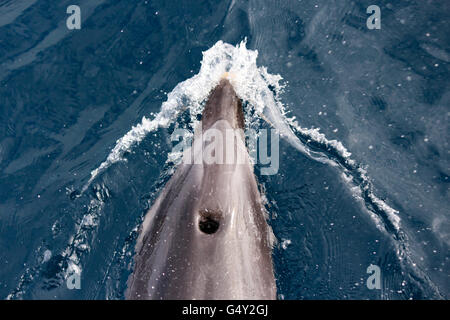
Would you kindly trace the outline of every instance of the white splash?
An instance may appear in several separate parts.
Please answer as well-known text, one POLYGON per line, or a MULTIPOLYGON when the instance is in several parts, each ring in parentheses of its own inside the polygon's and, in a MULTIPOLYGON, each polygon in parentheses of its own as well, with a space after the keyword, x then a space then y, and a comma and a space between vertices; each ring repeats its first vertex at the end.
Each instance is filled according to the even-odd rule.
POLYGON ((288 246, 292 243, 291 240, 287 239, 284 239, 281 244, 281 245, 284 250, 286 250, 288 246))
MULTIPOLYGON (((295 135, 291 128, 293 128, 308 139, 331 149, 350 166, 356 166, 356 162, 350 158, 351 154, 339 140, 328 140, 324 134, 319 132, 319 128, 302 128, 294 118, 286 119, 286 110, 279 97, 285 86, 280 75, 270 74, 265 67, 257 67, 258 51, 246 49, 246 39, 236 46, 219 41, 212 47, 204 52, 199 73, 180 83, 169 93, 166 101, 162 104, 160 112, 151 120, 143 117, 142 121, 117 141, 115 146, 106 159, 100 166, 91 172, 91 177, 82 189, 82 194, 95 178, 102 172, 116 162, 123 160, 123 156, 133 145, 142 141, 148 133, 170 125, 175 122, 180 112, 187 108, 191 111, 191 116, 201 112, 203 104, 211 91, 223 77, 227 77, 235 89, 237 94, 243 101, 248 103, 262 118, 278 130, 281 136, 295 148, 312 159, 333 166, 339 166, 336 161, 319 152, 314 152, 295 135)), ((400 221, 396 211, 372 194, 370 198, 380 209, 386 212, 394 226, 398 229, 400 221)), ((170 153, 169 158, 175 161, 179 158, 178 154, 170 153)), ((360 175, 365 182, 369 183, 368 178, 364 174, 360 175)), ((364 191, 363 186, 358 186, 359 194, 364 191)))
MULTIPOLYGON (((376 196, 373 192, 369 190, 368 195, 368 196, 374 205, 378 207, 378 209, 384 212, 393 226, 397 231, 400 229, 400 223, 401 219, 398 215, 399 211, 394 209, 387 204, 382 200, 376 196)), ((369 182, 369 178, 368 178, 366 170, 361 168, 358 168, 358 173, 359 171, 360 175, 364 181, 369 182)))
POLYGON ((334 140, 328 140, 324 134, 320 132, 320 128, 310 128, 308 129, 300 127, 297 121, 291 121, 289 123, 301 133, 306 136, 310 137, 311 140, 315 141, 332 148, 343 158, 344 158, 348 165, 355 165, 355 161, 350 158, 351 154, 343 145, 340 141, 334 140))
MULTIPOLYGON (((117 142, 105 161, 97 168, 91 172, 91 177, 82 189, 82 194, 97 176, 113 164, 123 160, 123 156, 133 145, 142 141, 147 134, 160 128, 167 127, 175 121, 180 112, 186 108, 190 109, 191 113, 200 112, 203 104, 210 92, 219 82, 222 77, 227 77, 233 85, 239 97, 250 104, 259 114, 263 114, 266 120, 280 131, 281 135, 298 150, 310 156, 310 151, 302 144, 289 127, 285 120, 283 104, 277 99, 269 88, 273 87, 277 95, 282 92, 284 86, 280 82, 283 78, 279 75, 268 74, 266 67, 258 67, 256 63, 258 52, 246 48, 246 40, 235 46, 219 41, 212 47, 204 52, 199 73, 177 85, 168 95, 167 100, 162 104, 160 112, 151 121, 144 116, 141 122, 135 126, 121 138, 117 142)), ((317 159, 326 162, 325 158, 317 159)))

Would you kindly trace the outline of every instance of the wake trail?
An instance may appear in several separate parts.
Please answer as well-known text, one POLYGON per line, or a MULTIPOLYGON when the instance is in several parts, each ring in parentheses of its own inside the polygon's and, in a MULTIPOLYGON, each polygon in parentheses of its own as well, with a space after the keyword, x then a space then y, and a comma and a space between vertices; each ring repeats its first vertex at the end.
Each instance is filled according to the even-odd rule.
MULTIPOLYGON (((219 41, 212 47, 204 52, 199 73, 177 85, 168 95, 160 110, 152 120, 143 117, 141 123, 134 126, 122 137, 117 140, 116 144, 107 157, 98 167, 91 172, 91 176, 81 189, 81 194, 85 192, 96 178, 113 164, 124 160, 123 155, 136 144, 142 141, 148 134, 161 128, 166 128, 175 122, 182 111, 189 109, 192 123, 196 122, 195 115, 201 113, 204 104, 210 92, 225 75, 232 84, 238 96, 254 110, 257 117, 266 121, 278 131, 281 137, 297 150, 313 160, 338 168, 341 176, 355 196, 360 199, 378 229, 391 235, 397 249, 397 255, 399 259, 409 265, 413 265, 409 257, 407 238, 401 227, 400 212, 375 195, 371 181, 364 167, 351 158, 351 154, 340 141, 328 139, 318 128, 302 128, 295 118, 287 118, 287 112, 280 96, 284 90, 285 86, 280 75, 270 74, 264 66, 258 67, 256 62, 259 51, 246 49, 246 40, 235 46, 219 41)), ((422 279, 427 277, 421 273, 422 279)), ((175 157, 172 153, 168 157, 175 157)))
MULTIPOLYGON (((120 161, 124 161, 123 155, 136 144, 142 141, 148 134, 161 128, 166 128, 176 121, 178 116, 184 109, 189 108, 191 116, 201 112, 203 104, 210 92, 225 75, 233 85, 238 96, 255 110, 257 114, 275 128, 284 139, 293 147, 310 158, 329 165, 342 167, 344 176, 350 175, 353 182, 360 186, 360 194, 365 195, 364 200, 370 200, 370 205, 376 209, 377 213, 382 212, 385 217, 384 221, 388 229, 398 230, 400 226, 400 218, 397 211, 373 194, 371 184, 364 169, 351 158, 351 154, 340 141, 330 140, 316 128, 309 129, 301 127, 294 118, 287 119, 285 107, 280 98, 285 86, 280 75, 270 74, 264 66, 258 67, 256 62, 258 54, 257 50, 250 50, 246 48, 246 39, 236 46, 219 41, 212 47, 204 52, 199 73, 177 85, 168 95, 160 110, 152 120, 143 117, 141 122, 129 130, 124 136, 117 140, 115 145, 105 160, 95 169, 91 172, 91 176, 81 189, 83 194, 94 180, 103 172, 112 165, 120 161), (320 146, 318 151, 308 145, 320 146), (332 150, 326 153, 322 150, 332 150), (330 153, 335 156, 330 159, 330 153)), ((381 221, 375 219, 379 226, 381 221)))

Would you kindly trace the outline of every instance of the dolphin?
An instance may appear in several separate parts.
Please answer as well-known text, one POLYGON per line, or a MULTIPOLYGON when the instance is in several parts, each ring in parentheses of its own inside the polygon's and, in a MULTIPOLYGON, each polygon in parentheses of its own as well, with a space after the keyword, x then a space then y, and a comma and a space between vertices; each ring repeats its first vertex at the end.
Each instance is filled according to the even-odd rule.
POLYGON ((213 139, 203 138, 212 130, 226 138, 222 140, 227 148, 209 150, 213 156, 223 152, 222 156, 230 160, 235 152, 234 161, 182 161, 146 215, 140 229, 135 249, 134 268, 128 279, 125 295, 126 299, 170 299, 174 300, 203 299, 250 299, 257 300, 276 299, 276 288, 272 258, 273 233, 266 221, 267 217, 243 135, 244 119, 242 104, 229 80, 223 77, 219 83, 210 93, 203 111, 199 128, 194 135, 194 144, 189 150, 193 156, 203 155, 211 144, 213 139), (236 133, 232 137, 226 133, 231 130, 236 133))

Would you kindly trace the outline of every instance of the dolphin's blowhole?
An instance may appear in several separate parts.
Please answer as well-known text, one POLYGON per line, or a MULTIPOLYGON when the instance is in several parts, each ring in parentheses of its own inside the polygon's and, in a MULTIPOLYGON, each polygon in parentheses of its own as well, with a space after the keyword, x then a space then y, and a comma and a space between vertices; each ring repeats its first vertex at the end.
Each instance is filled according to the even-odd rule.
POLYGON ((206 209, 207 210, 201 210, 199 213, 199 217, 198 224, 200 231, 206 234, 212 234, 216 233, 219 228, 220 224, 221 214, 218 212, 206 209))

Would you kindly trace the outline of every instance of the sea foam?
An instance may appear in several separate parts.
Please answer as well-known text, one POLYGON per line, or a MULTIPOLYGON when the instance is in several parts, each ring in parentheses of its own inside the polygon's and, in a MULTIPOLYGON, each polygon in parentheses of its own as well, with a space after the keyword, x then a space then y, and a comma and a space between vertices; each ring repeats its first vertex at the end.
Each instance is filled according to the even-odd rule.
MULTIPOLYGON (((281 76, 277 74, 270 74, 266 67, 257 65, 258 51, 247 49, 245 40, 235 46, 219 41, 212 47, 203 53, 200 70, 196 75, 178 84, 168 95, 159 112, 151 119, 143 117, 141 122, 130 129, 124 136, 117 140, 116 144, 107 157, 97 168, 92 171, 89 179, 82 189, 82 194, 96 178, 105 170, 115 163, 124 160, 124 154, 136 144, 142 141, 148 133, 167 127, 175 122, 180 112, 188 108, 192 116, 201 112, 204 103, 210 92, 219 82, 224 77, 228 78, 240 98, 256 111, 256 114, 278 130, 280 134, 291 146, 312 159, 337 167, 344 165, 346 173, 352 176, 349 182, 351 190, 361 195, 366 194, 365 199, 371 202, 371 206, 383 211, 395 229, 400 229, 400 220, 397 210, 393 209, 373 193, 370 181, 366 174, 351 156, 351 152, 339 141, 327 139, 319 128, 303 128, 294 118, 288 119, 286 115, 287 111, 280 97, 286 85, 281 76), (313 151, 308 145, 307 141, 312 141, 323 150, 330 150, 339 159, 332 159, 324 152, 313 151)), ((374 221, 379 225, 379 218, 374 221)), ((170 153, 169 157, 177 157, 170 153)))

